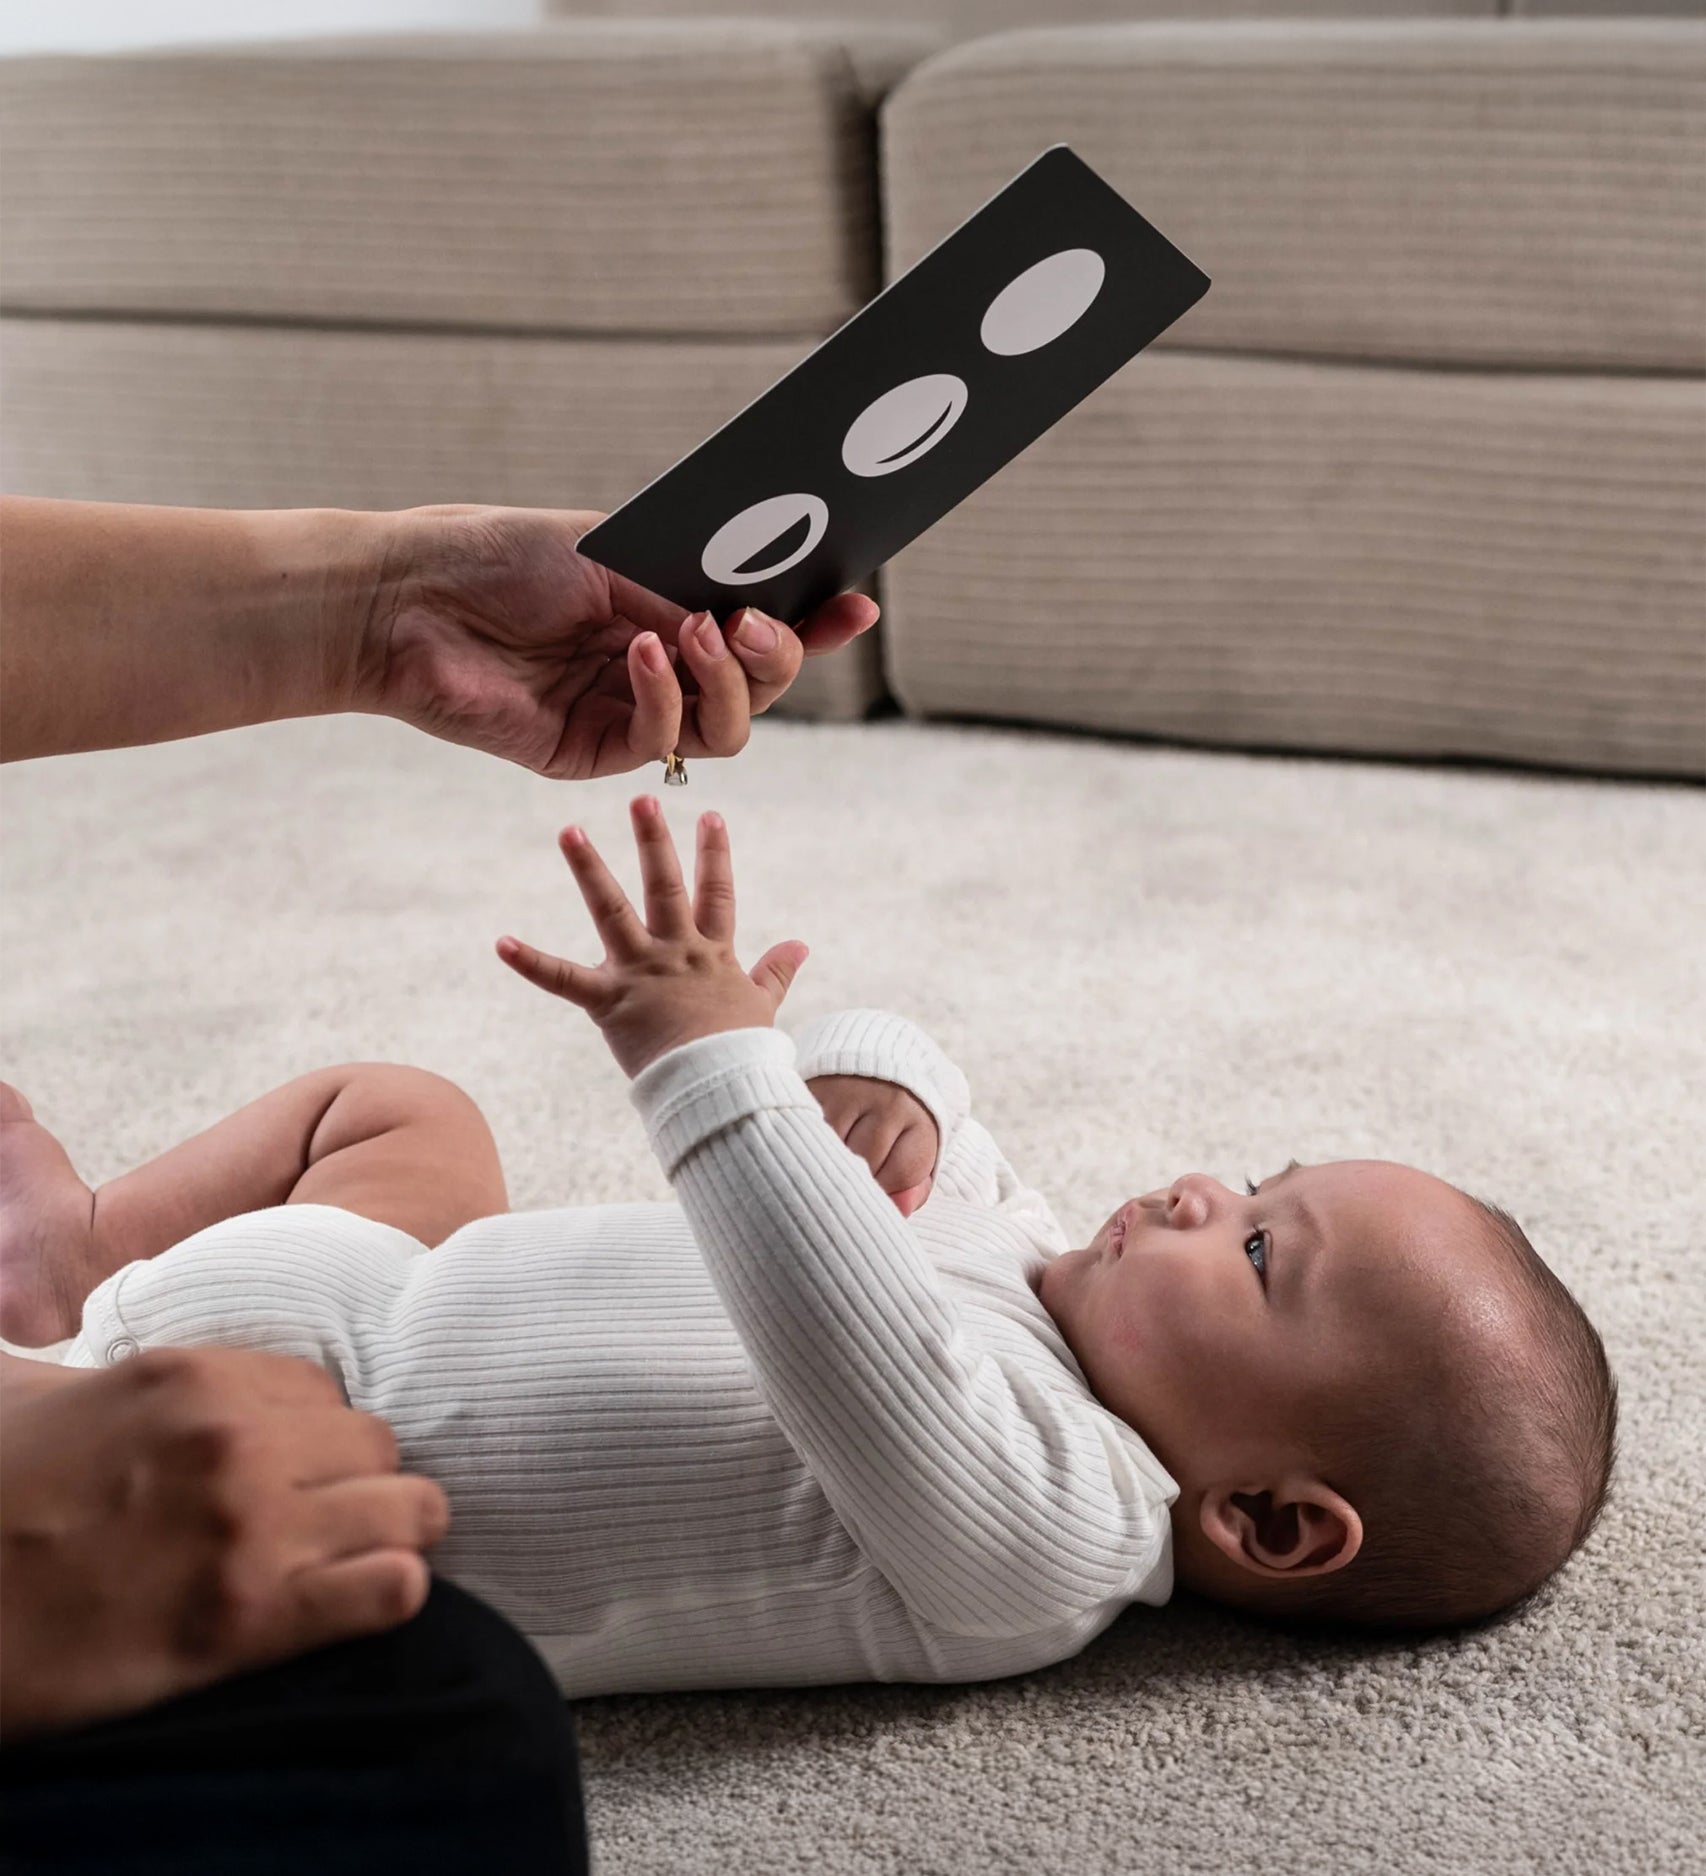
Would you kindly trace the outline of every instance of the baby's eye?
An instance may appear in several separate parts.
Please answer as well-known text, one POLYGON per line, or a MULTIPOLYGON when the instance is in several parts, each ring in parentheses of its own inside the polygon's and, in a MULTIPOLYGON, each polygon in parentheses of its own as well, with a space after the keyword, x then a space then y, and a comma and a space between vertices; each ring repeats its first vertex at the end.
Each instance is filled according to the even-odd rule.
POLYGON ((1246 1255, 1265 1283, 1268 1265, 1268 1251, 1267 1234, 1263 1231, 1257 1231, 1250 1234, 1245 1241, 1243 1248, 1246 1255))

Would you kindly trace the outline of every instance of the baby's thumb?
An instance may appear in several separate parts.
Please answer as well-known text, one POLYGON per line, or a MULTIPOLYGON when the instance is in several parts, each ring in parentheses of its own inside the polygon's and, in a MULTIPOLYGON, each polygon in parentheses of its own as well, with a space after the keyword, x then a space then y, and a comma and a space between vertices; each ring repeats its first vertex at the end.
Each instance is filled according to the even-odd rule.
POLYGON ((792 940, 775 945, 761 957, 750 972, 751 980, 771 998, 773 1010, 779 1008, 810 950, 802 941, 792 940))

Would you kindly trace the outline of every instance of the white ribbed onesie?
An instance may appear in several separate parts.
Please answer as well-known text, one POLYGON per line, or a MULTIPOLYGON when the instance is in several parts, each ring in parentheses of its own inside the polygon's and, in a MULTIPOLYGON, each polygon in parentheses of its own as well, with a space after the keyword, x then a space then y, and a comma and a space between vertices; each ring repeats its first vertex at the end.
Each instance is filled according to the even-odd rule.
POLYGON ((1173 1585, 1167 1508, 1178 1489, 1138 1435, 1097 1402, 1032 1284, 1066 1240, 1043 1199, 1023 1186, 969 1108, 965 1078, 918 1028, 888 1013, 852 1010, 812 1026, 796 1044, 778 1030, 729 1031, 678 1048, 638 1076, 631 1093, 679 1202, 576 1207, 473 1221, 430 1252, 400 1231, 327 1206, 284 1206, 225 1221, 115 1275, 92 1294, 70 1362, 97 1366, 150 1346, 203 1342, 296 1353, 328 1368, 352 1402, 393 1424, 406 1466, 438 1479, 450 1497, 453 1525, 432 1562, 505 1613, 535 1641, 569 1694, 867 1680, 962 1681, 1017 1673, 1072 1656, 1132 1602, 1165 1602, 1173 1585), (865 1075, 908 1087, 936 1116, 942 1147, 931 1198, 907 1220, 823 1118, 806 1077, 865 1075))

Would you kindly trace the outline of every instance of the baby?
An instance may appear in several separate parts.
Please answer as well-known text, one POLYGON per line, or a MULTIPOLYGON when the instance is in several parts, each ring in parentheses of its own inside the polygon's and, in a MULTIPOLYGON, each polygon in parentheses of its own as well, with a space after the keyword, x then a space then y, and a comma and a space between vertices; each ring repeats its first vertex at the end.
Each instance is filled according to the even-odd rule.
POLYGON ((872 1010, 833 1016, 791 1041, 772 1026, 805 947, 780 944, 747 973, 735 959, 732 865, 721 819, 702 816, 691 896, 655 800, 632 808, 645 897, 639 913, 577 827, 560 844, 607 951, 594 969, 503 939, 498 952, 523 978, 587 1011, 615 1054, 678 1201, 509 1214, 491 1135, 467 1098, 435 1076, 374 1065, 305 1076, 92 1196, 20 1101, 10 1111, 7 1335, 38 1344, 81 1328, 68 1360, 92 1367, 168 1344, 217 1343, 297 1354, 326 1366, 353 1404, 390 1420, 406 1465, 441 1482, 453 1514, 434 1566, 483 1595, 532 1636, 569 1694, 860 1680, 969 1680, 1021 1672, 1073 1655, 1133 1602, 1164 1603, 1176 1583, 1253 1613, 1388 1629, 1460 1624, 1508 1607, 1550 1577, 1595 1523, 1612 1465, 1616 1394, 1598 1334, 1510 1219, 1424 1173, 1377 1161, 1291 1167, 1239 1193, 1197 1173, 1125 1203, 1078 1249, 969 1113, 965 1078, 915 1026, 872 1010))

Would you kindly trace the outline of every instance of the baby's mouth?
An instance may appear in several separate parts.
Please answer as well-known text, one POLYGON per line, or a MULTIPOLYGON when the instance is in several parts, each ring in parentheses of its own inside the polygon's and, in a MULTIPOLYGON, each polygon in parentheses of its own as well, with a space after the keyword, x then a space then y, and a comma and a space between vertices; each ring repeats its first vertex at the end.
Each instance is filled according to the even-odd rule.
POLYGON ((1113 1214, 1107 1226, 1108 1236, 1107 1253, 1110 1259, 1117 1259, 1121 1253, 1127 1234, 1131 1209, 1130 1203, 1113 1214))

